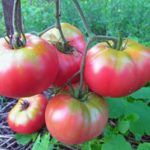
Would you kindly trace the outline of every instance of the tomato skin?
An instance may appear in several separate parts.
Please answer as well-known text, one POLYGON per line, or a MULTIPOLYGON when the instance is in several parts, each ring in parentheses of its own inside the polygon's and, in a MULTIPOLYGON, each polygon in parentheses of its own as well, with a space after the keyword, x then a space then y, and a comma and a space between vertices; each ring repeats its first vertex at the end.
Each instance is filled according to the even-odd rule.
POLYGON ((45 116, 44 118, 46 106, 48 102, 47 98, 41 94, 39 94, 31 97, 20 98, 17 103, 8 114, 8 119, 7 117, 9 127, 14 131, 18 133, 25 134, 30 134, 35 132, 42 128, 45 124, 45 116), (27 109, 23 110, 22 108, 22 104, 25 100, 26 101, 29 103, 29 107, 27 109))
POLYGON ((108 118, 108 109, 107 105, 102 97, 98 97, 98 96, 94 94, 90 94, 88 100, 85 102, 81 102, 78 100, 68 95, 64 94, 60 94, 55 96, 49 101, 49 102, 46 108, 45 116, 46 124, 47 127, 52 136, 59 140, 60 141, 66 144, 79 144, 89 140, 101 134, 107 122, 108 118))
POLYGON ((87 83, 90 89, 98 94, 103 96, 118 97, 125 96, 135 91, 141 87, 145 84, 150 80, 150 49, 147 48, 129 39, 126 48, 122 51, 118 51, 114 49, 110 48, 105 44, 103 43, 99 43, 90 49, 87 54, 85 65, 84 75, 86 83, 87 83))
MULTIPOLYGON (((79 71, 80 66, 83 53, 84 49, 85 51, 86 43, 84 37, 80 30, 73 26, 67 23, 61 23, 61 25, 64 36, 69 43, 69 45, 75 48, 76 50, 69 54, 64 53, 58 50, 57 51, 58 58, 59 64, 59 71, 57 75, 56 79, 54 83, 54 86, 61 86, 65 84, 65 82, 67 82, 69 78, 73 76, 75 73, 79 71)), ((51 29, 42 35, 42 38, 48 41, 50 42, 48 43, 55 42, 62 42, 58 29, 54 28, 51 29)), ((78 82, 79 80, 79 76, 72 81, 74 82, 78 82)))
POLYGON ((18 49, 15 50, 11 49, 4 39, 5 38, 1 38, 0 41, 1 48, 0 49, 0 95, 6 96, 9 97, 23 97, 30 96, 41 93, 41 92, 49 87, 54 81, 56 77, 58 70, 58 61, 55 47, 47 42, 40 38, 30 34, 26 34, 26 36, 27 42, 25 47, 18 49))

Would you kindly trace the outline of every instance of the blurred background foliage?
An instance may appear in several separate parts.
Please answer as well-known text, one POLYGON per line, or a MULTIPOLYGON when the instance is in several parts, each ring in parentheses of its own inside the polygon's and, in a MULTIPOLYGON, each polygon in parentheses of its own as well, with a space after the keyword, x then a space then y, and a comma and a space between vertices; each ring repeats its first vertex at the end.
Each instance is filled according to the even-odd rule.
MULTIPOLYGON (((89 24, 93 32, 97 34, 103 34, 117 36, 120 31, 125 37, 130 37, 143 43, 146 45, 150 46, 150 0, 80 0, 81 7, 82 7, 89 24)), ((25 31, 28 32, 37 31, 35 32, 40 32, 49 26, 55 24, 55 5, 53 3, 49 3, 53 0, 22 0, 22 9, 24 21, 25 31)), ((79 17, 77 12, 76 12, 71 0, 62 0, 62 16, 61 18, 62 22, 68 22, 78 27, 85 33, 85 31, 82 22, 79 17)), ((5 36, 5 30, 2 10, 2 6, 0 6, 0 36, 5 36)))

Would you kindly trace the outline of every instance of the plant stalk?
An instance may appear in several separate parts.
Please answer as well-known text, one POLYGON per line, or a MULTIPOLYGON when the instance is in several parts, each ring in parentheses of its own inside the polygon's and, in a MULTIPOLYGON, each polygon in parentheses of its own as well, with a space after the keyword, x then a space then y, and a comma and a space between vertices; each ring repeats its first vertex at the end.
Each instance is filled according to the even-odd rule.
POLYGON ((25 36, 23 32, 22 23, 21 8, 21 4, 20 0, 14 0, 13 16, 13 25, 14 33, 13 37, 14 36, 10 42, 13 48, 20 48, 24 46, 25 46, 26 42, 26 40, 25 36))
POLYGON ((60 22, 61 13, 60 0, 57 0, 55 1, 56 5, 56 25, 59 31, 60 35, 62 39, 64 50, 66 48, 66 44, 67 42, 62 31, 61 25, 60 22))
POLYGON ((12 36, 10 35, 13 35, 14 32, 13 27, 12 18, 13 10, 14 0, 2 0, 3 11, 5 24, 7 36, 9 38, 8 43, 9 41, 10 40, 12 36))
POLYGON ((86 19, 82 10, 78 1, 79 0, 72 0, 80 16, 82 20, 87 33, 90 38, 91 36, 92 38, 93 34, 86 19))

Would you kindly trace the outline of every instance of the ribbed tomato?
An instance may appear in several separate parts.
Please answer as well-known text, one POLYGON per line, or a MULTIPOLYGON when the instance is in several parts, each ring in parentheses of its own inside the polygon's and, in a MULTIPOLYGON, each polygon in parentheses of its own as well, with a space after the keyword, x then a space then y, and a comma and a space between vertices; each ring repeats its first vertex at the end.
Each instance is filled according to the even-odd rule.
POLYGON ((19 99, 17 103, 8 114, 8 124, 10 128, 14 131, 18 133, 27 134, 33 133, 37 131, 43 127, 45 123, 45 116, 44 118, 46 106, 48 102, 47 98, 41 94, 30 97, 27 97, 19 99))
MULTIPOLYGON (((81 61, 83 52, 85 50, 86 44, 84 37, 80 30, 78 29, 74 26, 67 23, 61 23, 61 25, 64 36, 66 39, 68 43, 72 48, 72 52, 67 53, 66 51, 64 52, 58 49, 57 52, 59 64, 59 70, 56 79, 54 83, 55 86, 61 86, 67 82, 69 78, 73 76, 77 71, 79 71, 81 61)), ((59 43, 62 43, 62 41, 61 37, 57 28, 53 28, 51 29, 42 35, 42 38, 48 41, 50 42, 48 43, 55 43, 56 46, 58 42, 59 43)), ((79 77, 75 79, 74 82, 77 82, 79 79, 79 77)))
POLYGON ((65 94, 59 94, 53 97, 49 102, 46 108, 45 117, 46 121, 46 125, 51 135, 60 141, 67 144, 77 144, 82 143, 96 137, 101 134, 107 122, 108 118, 108 109, 107 105, 102 97, 100 97, 92 93, 90 93, 87 100, 88 101, 82 102, 77 99, 76 99, 69 95, 65 94))
POLYGON ((12 49, 9 45, 5 40, 4 38, 0 38, 0 95, 6 96, 9 97, 22 97, 31 96, 37 94, 38 94, 49 87, 54 81, 56 77, 58 70, 58 61, 55 47, 42 39, 36 36, 30 34, 26 34, 26 39, 27 41, 25 47, 24 47, 17 49, 12 49))
POLYGON ((91 90, 103 96, 118 97, 125 96, 135 91, 141 87, 145 84, 150 80, 150 48, 146 48, 146 47, 141 45, 136 42, 129 39, 128 38, 127 44, 125 39, 124 43, 125 47, 124 49, 119 51, 115 49, 111 48, 105 43, 99 43, 93 47, 88 51, 85 64, 85 68, 84 72, 85 80, 91 90))

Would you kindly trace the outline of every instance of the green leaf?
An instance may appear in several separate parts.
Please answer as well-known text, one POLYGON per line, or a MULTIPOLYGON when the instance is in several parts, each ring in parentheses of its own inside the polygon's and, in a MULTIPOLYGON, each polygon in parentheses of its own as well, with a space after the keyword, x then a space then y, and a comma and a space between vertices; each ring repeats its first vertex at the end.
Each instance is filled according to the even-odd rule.
POLYGON ((130 121, 122 120, 120 122, 119 120, 118 126, 119 127, 117 127, 120 132, 124 134, 125 133, 127 132, 130 126, 130 121))
POLYGON ((48 150, 50 145, 50 137, 49 133, 45 133, 43 136, 39 135, 32 148, 32 150, 48 150))
POLYGON ((149 100, 150 96, 149 92, 150 94, 150 87, 144 87, 135 92, 128 96, 134 97, 132 98, 138 99, 149 100))
POLYGON ((104 137, 109 137, 113 134, 115 133, 114 128, 113 128, 109 125, 108 125, 104 128, 104 132, 102 133, 104 133, 104 137))
POLYGON ((129 113, 131 114, 126 114, 124 118, 126 120, 131 121, 129 122, 134 122, 138 120, 139 118, 139 116, 135 113, 129 113))
POLYGON ((86 142, 80 145, 81 150, 101 150, 101 146, 100 139, 93 139, 93 140, 86 142))
POLYGON ((130 131, 132 131, 135 135, 137 134, 142 136, 143 135, 146 133, 146 134, 150 135, 150 116, 149 118, 150 111, 150 107, 144 103, 140 101, 139 102, 137 101, 133 103, 128 103, 128 106, 126 107, 125 114, 127 114, 136 113, 139 117, 139 119, 138 119, 130 124, 130 131))
POLYGON ((104 143, 102 146, 102 149, 100 150, 132 150, 130 143, 129 143, 125 140, 123 136, 118 134, 118 135, 113 134, 109 137, 105 138, 104 143))
POLYGON ((109 117, 112 118, 118 118, 124 114, 125 108, 126 103, 127 103, 125 98, 111 98, 107 97, 105 98, 108 104, 109 108, 109 117))
POLYGON ((143 143, 139 145, 137 149, 138 150, 150 150, 150 143, 143 143))
POLYGON ((119 120, 117 128, 119 132, 123 133, 124 134, 128 131, 130 127, 130 123, 137 121, 139 118, 139 116, 135 113, 130 113, 132 114, 127 114, 123 117, 120 119, 119 120))
POLYGON ((39 135, 36 140, 32 148, 32 150, 37 150, 35 149, 39 150, 40 143, 41 139, 41 135, 39 135))
POLYGON ((130 119, 136 120, 130 122, 130 126, 129 130, 134 133, 137 137, 144 135, 145 133, 149 135, 150 133, 150 125, 149 127, 150 122, 150 118, 148 114, 150 114, 150 107, 145 103, 141 101, 135 101, 131 102, 127 100, 127 97, 123 97, 125 98, 106 98, 107 101, 109 106, 109 117, 112 118, 122 118, 122 116, 128 116, 128 115, 132 118, 130 119), (130 116, 132 114, 134 114, 134 116, 130 116))
POLYGON ((36 137, 37 139, 38 133, 33 133, 35 134, 26 134, 28 135, 22 134, 16 134, 15 137, 17 141, 18 144, 25 145, 32 141, 35 141, 36 137))

